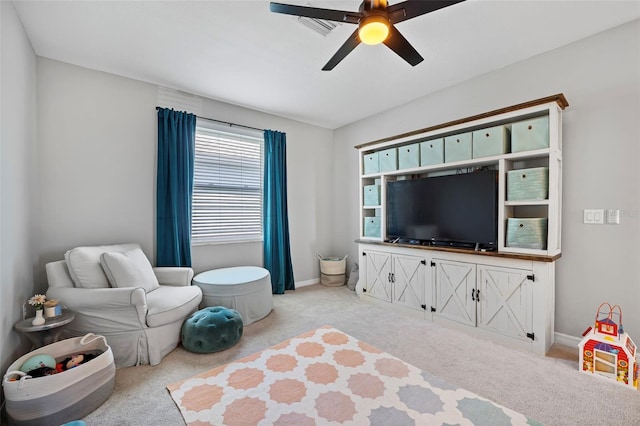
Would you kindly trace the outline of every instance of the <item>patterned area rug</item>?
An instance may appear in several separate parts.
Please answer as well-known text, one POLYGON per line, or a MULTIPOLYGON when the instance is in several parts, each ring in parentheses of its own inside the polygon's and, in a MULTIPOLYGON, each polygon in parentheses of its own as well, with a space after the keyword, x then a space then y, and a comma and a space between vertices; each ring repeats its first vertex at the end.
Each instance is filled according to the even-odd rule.
POLYGON ((520 414, 460 388, 453 387, 438 378, 331 327, 325 326, 286 341, 273 347, 240 360, 211 370, 167 387, 188 425, 317 425, 336 424, 361 425, 541 425, 520 414))

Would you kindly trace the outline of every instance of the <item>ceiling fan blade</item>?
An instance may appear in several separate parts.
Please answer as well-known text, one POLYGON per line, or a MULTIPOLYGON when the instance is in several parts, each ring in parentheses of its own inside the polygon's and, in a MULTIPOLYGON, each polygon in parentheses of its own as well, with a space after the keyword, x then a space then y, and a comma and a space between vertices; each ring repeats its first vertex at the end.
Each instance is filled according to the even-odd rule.
POLYGON ((330 71, 350 53, 354 48, 360 44, 360 39, 358 35, 358 31, 357 28, 354 32, 345 42, 334 55, 321 70, 326 71, 330 71))
POLYGON ((409 0, 388 7, 387 10, 389 21, 394 24, 440 9, 459 3, 466 0, 441 1, 437 0, 409 0))
POLYGON ((357 12, 342 11, 338 10, 317 8, 304 6, 299 6, 272 2, 270 4, 270 11, 276 13, 314 18, 332 21, 343 22, 357 24, 360 18, 361 14, 357 12))
POLYGON ((414 66, 423 61, 424 59, 413 47, 396 28, 392 25, 390 29, 390 35, 383 43, 406 61, 413 66, 414 66))

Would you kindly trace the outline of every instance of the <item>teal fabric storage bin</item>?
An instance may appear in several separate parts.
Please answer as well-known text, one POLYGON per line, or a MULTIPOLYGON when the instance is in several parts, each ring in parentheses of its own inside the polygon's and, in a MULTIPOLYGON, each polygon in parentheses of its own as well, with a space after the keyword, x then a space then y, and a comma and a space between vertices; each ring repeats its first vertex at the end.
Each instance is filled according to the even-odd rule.
POLYGON ((379 238, 381 235, 381 217, 364 217, 364 229, 363 236, 368 237, 372 237, 379 238))
POLYGON ((473 158, 479 158, 483 157, 501 155, 509 152, 510 148, 510 130, 505 126, 495 126, 493 127, 479 130, 472 132, 472 146, 473 158))
POLYGON ((398 148, 398 170, 406 169, 415 168, 420 166, 420 145, 417 143, 409 145, 403 146, 398 148))
POLYGON ((378 206, 381 204, 380 191, 380 185, 367 185, 363 187, 363 204, 366 206, 378 206))
POLYGON ((439 164, 444 163, 444 138, 435 139, 423 142, 420 143, 420 165, 425 166, 439 164))
POLYGON ((379 152, 379 158, 380 172, 394 171, 398 169, 397 152, 397 148, 392 148, 390 149, 383 150, 379 152))
POLYGON ((547 116, 513 123, 511 127, 511 152, 518 152, 548 148, 549 146, 549 118, 547 116))
POLYGON ((472 133, 471 132, 450 136, 444 138, 444 148, 445 162, 464 161, 472 158, 472 133))
POLYGON ((547 230, 548 220, 545 218, 507 218, 506 247, 546 250, 547 246, 547 230))
POLYGON ((363 174, 368 174, 379 173, 379 155, 378 151, 373 153, 365 154, 363 157, 363 174))
POLYGON ((533 168, 514 170, 507 172, 507 201, 534 200, 543 200, 548 199, 549 173, 548 167, 533 168))

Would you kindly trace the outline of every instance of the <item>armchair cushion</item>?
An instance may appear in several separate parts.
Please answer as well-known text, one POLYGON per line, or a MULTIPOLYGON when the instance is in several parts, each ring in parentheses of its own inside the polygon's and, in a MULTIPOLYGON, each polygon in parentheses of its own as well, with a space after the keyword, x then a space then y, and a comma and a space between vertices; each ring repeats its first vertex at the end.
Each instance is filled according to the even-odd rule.
POLYGON ((106 245, 101 246, 77 247, 65 253, 65 260, 67 264, 69 273, 74 283, 75 287, 82 288, 106 288, 110 287, 108 279, 103 270, 100 264, 100 255, 105 252, 118 252, 131 250, 141 247, 137 244, 132 244, 106 245))
POLYGON ((132 250, 121 252, 105 252, 100 255, 100 263, 112 287, 116 288, 133 287, 141 287, 148 293, 159 288, 158 280, 149 261, 140 248, 136 248, 132 250))
POLYGON ((170 323, 177 322, 181 324, 183 320, 194 311, 194 306, 197 308, 202 298, 202 294, 201 289, 197 286, 161 286, 156 290, 146 294, 148 310, 146 318, 146 323, 148 327, 159 327, 170 323))

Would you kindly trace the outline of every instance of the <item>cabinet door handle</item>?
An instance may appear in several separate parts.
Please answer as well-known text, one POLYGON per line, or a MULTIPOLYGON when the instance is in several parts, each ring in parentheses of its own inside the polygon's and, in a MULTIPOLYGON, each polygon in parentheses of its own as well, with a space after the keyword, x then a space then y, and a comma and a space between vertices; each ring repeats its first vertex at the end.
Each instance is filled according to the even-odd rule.
POLYGON ((471 291, 472 297, 472 301, 479 301, 479 297, 480 291, 479 289, 472 289, 472 293, 471 291))
POLYGON ((392 282, 391 275, 391 273, 389 273, 388 276, 388 282, 392 282))

